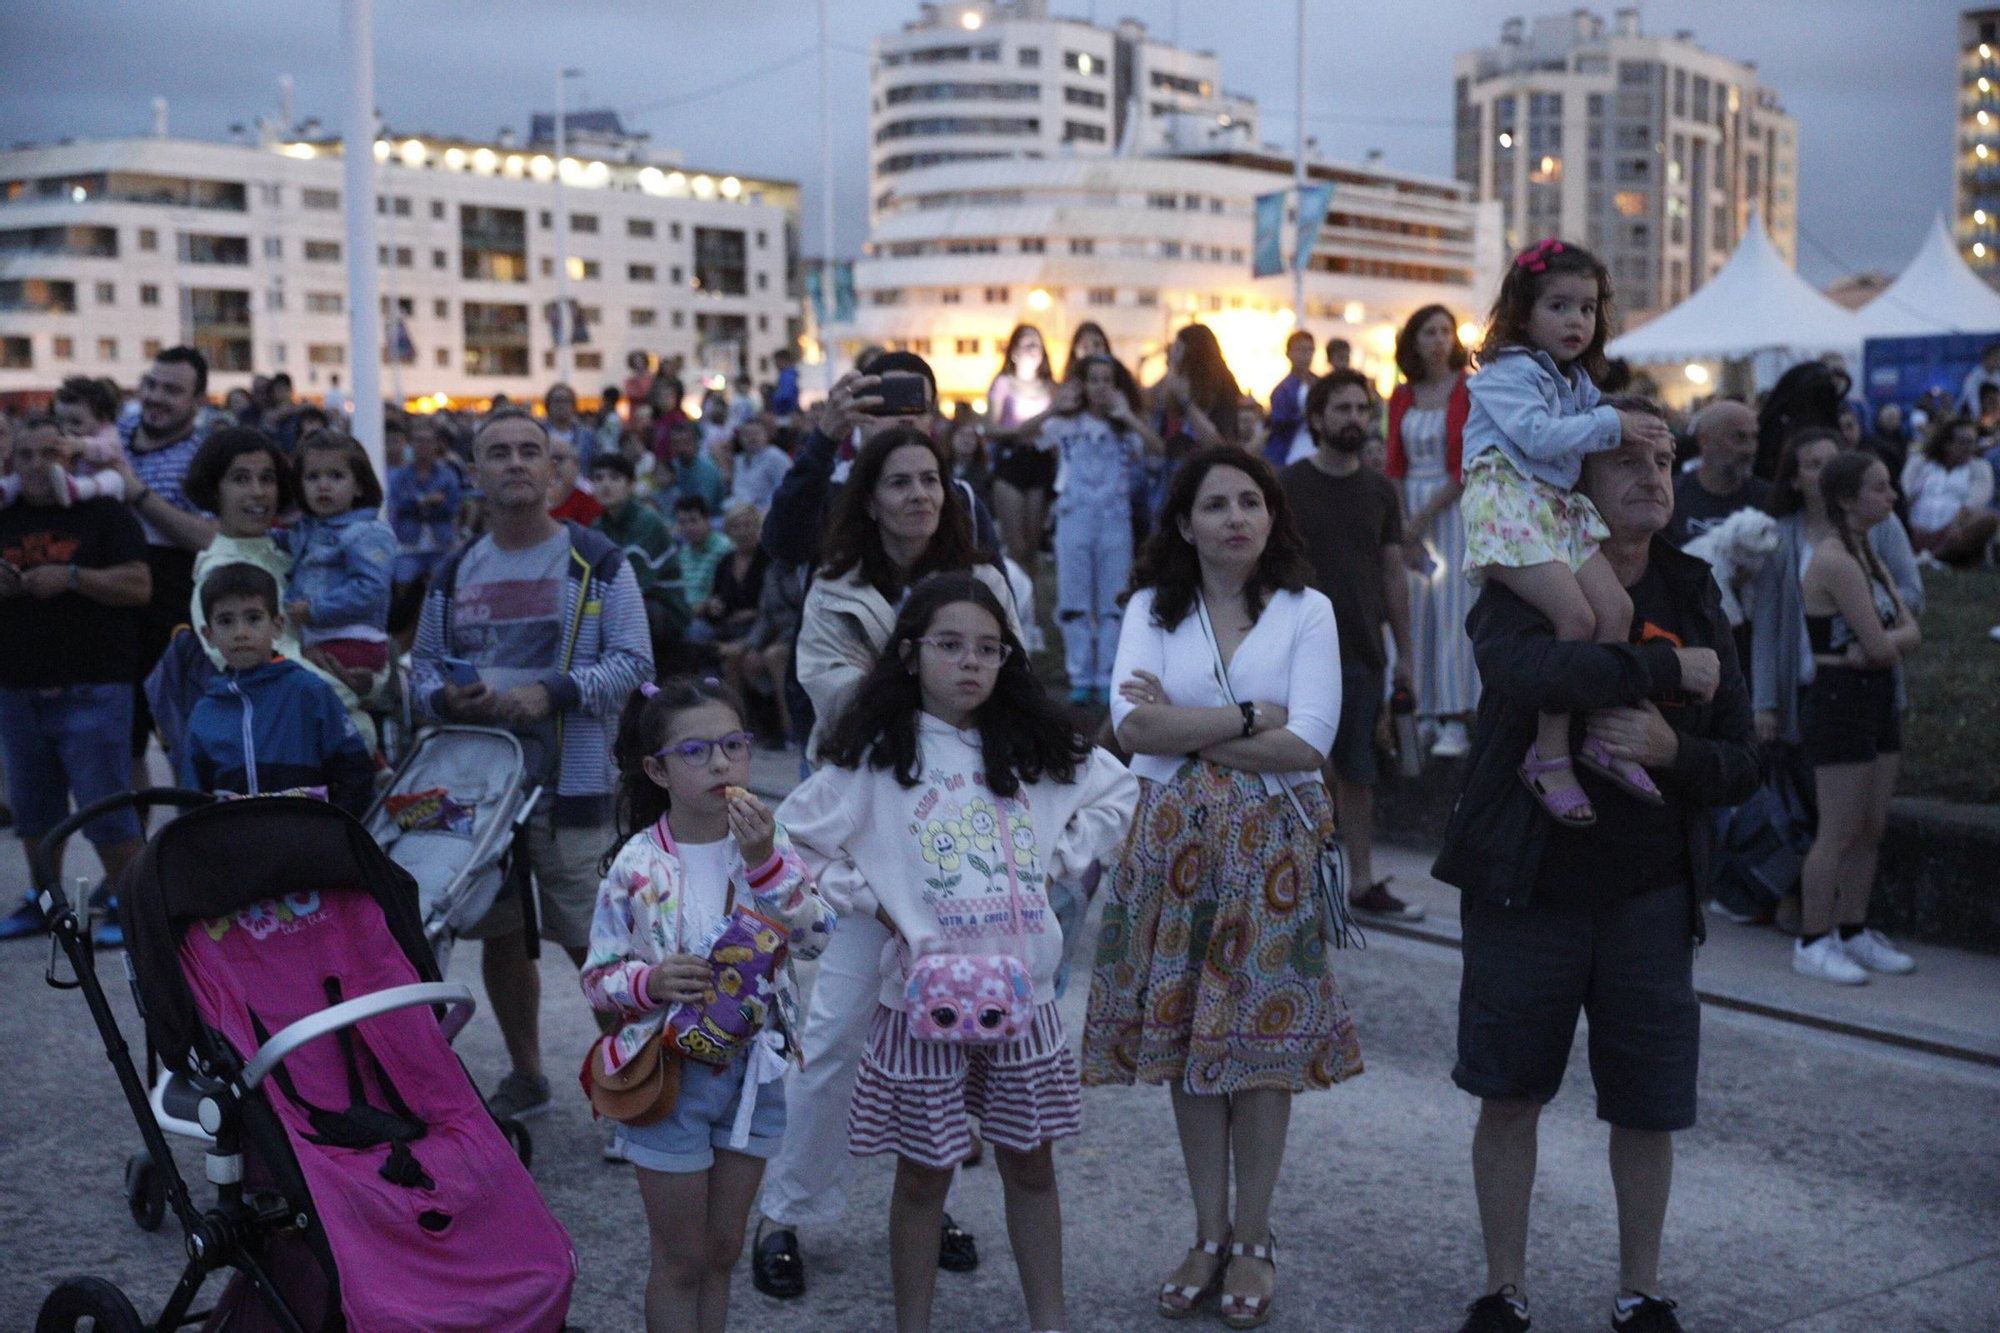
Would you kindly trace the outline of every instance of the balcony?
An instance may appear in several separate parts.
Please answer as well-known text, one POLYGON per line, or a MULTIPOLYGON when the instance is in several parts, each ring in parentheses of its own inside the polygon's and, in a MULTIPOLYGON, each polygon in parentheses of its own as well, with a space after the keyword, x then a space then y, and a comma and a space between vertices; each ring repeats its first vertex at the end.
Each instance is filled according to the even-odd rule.
POLYGON ((76 285, 73 281, 33 278, 18 279, 0 279, 0 313, 74 314, 77 310, 76 285))
POLYGON ((245 183, 164 176, 130 172, 100 172, 0 182, 0 203, 95 202, 137 203, 236 212, 247 211, 247 189, 245 183))
POLYGON ((91 226, 51 226, 0 230, 0 256, 35 255, 118 258, 118 235, 115 228, 91 226))

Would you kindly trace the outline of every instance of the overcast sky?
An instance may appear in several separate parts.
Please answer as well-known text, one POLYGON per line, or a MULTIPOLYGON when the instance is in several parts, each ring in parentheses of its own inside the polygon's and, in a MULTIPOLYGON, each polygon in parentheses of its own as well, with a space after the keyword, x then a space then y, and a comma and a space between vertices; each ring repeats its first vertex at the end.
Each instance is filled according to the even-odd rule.
MULTIPOLYGON (((799 179, 806 185, 805 238, 810 253, 820 247, 816 8, 809 0, 540 0, 386 0, 376 8, 377 103, 393 131, 487 136, 551 106, 553 71, 564 64, 585 70, 574 107, 611 107, 698 166, 799 179)), ((1934 212, 1950 208, 1956 5, 1943 0, 1656 0, 1641 9, 1646 31, 1694 30, 1696 42, 1722 55, 1754 61, 1800 124, 1800 270, 1820 284, 1851 269, 1899 270, 1918 246, 1934 212)), ((0 143, 146 132, 154 95, 169 98, 173 134, 211 139, 276 108, 279 75, 296 78, 298 112, 338 124, 341 85, 339 0, 188 0, 140 5, 125 0, 0 0, 0 143)), ((1458 49, 1495 42, 1502 19, 1568 8, 1455 0, 1383 5, 1308 0, 1308 132, 1334 158, 1357 161, 1379 147, 1391 167, 1447 175, 1450 169, 1451 59, 1458 49)), ((1291 148, 1294 96, 1293 5, 1279 0, 1054 0, 1052 10, 1110 22, 1127 15, 1221 57, 1224 84, 1263 103, 1265 139, 1291 148)), ((837 246, 851 255, 865 237, 868 40, 916 16, 916 0, 832 0, 837 246)))

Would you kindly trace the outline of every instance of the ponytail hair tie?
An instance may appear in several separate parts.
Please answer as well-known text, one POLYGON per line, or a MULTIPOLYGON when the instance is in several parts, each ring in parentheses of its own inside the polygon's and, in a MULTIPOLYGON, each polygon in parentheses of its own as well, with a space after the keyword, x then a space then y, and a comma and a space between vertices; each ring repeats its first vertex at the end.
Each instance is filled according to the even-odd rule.
POLYGON ((658 684, 648 681, 640 684, 638 689, 642 696, 649 700, 656 696, 659 692, 658 684))

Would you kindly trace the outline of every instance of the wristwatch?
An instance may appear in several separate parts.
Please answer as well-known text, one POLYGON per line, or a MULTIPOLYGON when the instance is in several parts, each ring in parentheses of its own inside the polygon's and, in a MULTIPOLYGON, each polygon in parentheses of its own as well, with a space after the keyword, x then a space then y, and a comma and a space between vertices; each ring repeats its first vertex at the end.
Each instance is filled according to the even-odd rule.
POLYGON ((1242 737, 1247 738, 1253 734, 1256 722, 1256 704, 1249 702, 1244 702, 1239 704, 1243 719, 1242 737))

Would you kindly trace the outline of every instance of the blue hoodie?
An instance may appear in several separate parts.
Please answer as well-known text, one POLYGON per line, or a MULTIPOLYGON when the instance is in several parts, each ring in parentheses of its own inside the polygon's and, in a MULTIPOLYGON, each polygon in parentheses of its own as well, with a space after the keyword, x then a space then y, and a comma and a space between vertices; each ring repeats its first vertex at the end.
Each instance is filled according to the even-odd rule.
POLYGON ((366 809, 373 792, 373 764, 366 747, 332 688, 309 670, 290 659, 276 658, 248 671, 227 670, 214 676, 189 716, 179 762, 181 784, 202 791, 257 795, 304 787, 325 787, 332 802, 357 816, 366 809))
POLYGON ((345 637, 385 638, 394 568, 399 549, 395 533, 371 508, 360 508, 333 517, 302 516, 295 525, 272 534, 275 541, 295 558, 285 595, 286 601, 304 600, 310 605, 310 623, 299 627, 303 642, 345 637), (374 631, 357 636, 346 632, 360 627, 374 631))

